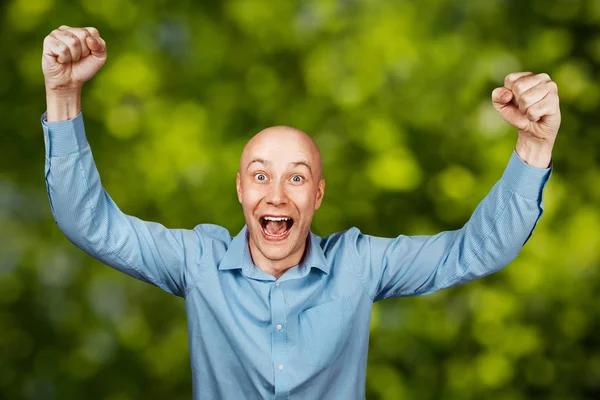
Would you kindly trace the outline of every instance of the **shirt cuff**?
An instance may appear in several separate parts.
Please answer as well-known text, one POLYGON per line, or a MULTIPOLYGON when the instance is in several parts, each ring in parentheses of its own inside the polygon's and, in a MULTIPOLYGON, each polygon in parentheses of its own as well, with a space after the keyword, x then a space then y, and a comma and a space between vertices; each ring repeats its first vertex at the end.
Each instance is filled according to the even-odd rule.
POLYGON ((552 161, 548 168, 540 168, 534 167, 528 164, 520 158, 514 149, 512 155, 505 170, 501 180, 513 191, 527 198, 536 199, 541 199, 543 191, 552 173, 552 161))
POLYGON ((54 122, 50 122, 46 121, 46 113, 42 114, 41 121, 44 133, 44 139, 46 146, 46 152, 49 157, 58 157, 76 153, 88 145, 85 133, 82 111, 77 116, 70 120, 54 122))

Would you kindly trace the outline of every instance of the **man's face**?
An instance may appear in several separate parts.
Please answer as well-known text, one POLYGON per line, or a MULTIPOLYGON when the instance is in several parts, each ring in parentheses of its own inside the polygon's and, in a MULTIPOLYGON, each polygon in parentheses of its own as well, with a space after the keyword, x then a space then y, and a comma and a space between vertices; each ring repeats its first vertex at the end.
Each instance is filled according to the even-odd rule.
POLYGON ((272 127, 264 130, 255 136, 245 147, 240 163, 240 170, 237 177, 237 188, 238 198, 242 206, 249 233, 249 242, 255 264, 265 263, 279 267, 291 267, 298 262, 304 250, 314 212, 320 206, 324 192, 325 184, 321 176, 321 160, 318 148, 309 136, 302 132, 288 127, 272 127), (286 265, 287 261, 293 264, 286 265))

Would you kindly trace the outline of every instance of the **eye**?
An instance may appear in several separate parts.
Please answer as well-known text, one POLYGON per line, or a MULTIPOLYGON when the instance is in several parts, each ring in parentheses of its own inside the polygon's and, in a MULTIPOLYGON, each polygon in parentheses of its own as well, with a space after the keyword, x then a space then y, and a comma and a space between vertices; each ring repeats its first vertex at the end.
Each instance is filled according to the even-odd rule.
POLYGON ((295 175, 290 179, 295 183, 300 183, 304 181, 304 177, 300 175, 295 175))
POLYGON ((263 173, 258 173, 254 175, 255 180, 262 182, 266 181, 267 180, 267 176, 263 173))

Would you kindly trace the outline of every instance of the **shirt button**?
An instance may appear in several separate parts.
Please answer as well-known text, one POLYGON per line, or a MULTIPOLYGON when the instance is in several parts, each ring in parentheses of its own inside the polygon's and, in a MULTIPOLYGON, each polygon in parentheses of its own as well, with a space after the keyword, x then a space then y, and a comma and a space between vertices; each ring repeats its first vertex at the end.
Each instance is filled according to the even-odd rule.
POLYGON ((279 325, 276 325, 276 329, 277 331, 281 331, 283 327, 281 324, 277 324, 279 325))
POLYGON ((280 283, 278 282, 276 282, 275 285, 277 287, 279 287, 280 283))
POLYGON ((283 368, 283 364, 279 364, 278 367, 279 371, 283 371, 284 367, 283 368))

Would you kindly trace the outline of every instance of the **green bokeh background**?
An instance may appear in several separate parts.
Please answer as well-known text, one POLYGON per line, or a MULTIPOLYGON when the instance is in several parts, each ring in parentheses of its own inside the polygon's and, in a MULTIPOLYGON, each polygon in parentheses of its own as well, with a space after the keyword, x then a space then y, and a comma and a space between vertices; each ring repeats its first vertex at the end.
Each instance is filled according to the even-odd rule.
POLYGON ((191 399, 191 385, 184 302, 154 287, 121 275, 80 251, 65 238, 52 220, 44 183, 44 146, 39 118, 46 106, 40 62, 43 37, 60 25, 97 27, 108 44, 108 63, 84 89, 83 106, 88 136, 104 186, 124 212, 174 228, 191 228, 199 223, 217 223, 237 234, 244 221, 234 185, 239 155, 246 140, 263 127, 280 124, 295 126, 313 135, 322 149, 327 190, 322 209, 315 216, 313 230, 322 236, 353 226, 373 235, 428 234, 460 228, 502 173, 514 147, 517 133, 493 111, 490 94, 513 71, 547 72, 558 83, 563 121, 554 154, 554 172, 545 194, 545 212, 530 241, 510 267, 483 280, 423 297, 390 300, 375 304, 367 374, 368 399, 600 399, 600 213, 599 120, 600 1, 436 0, 182 1, 84 0, 9 0, 0 4, 0 399, 191 399))

